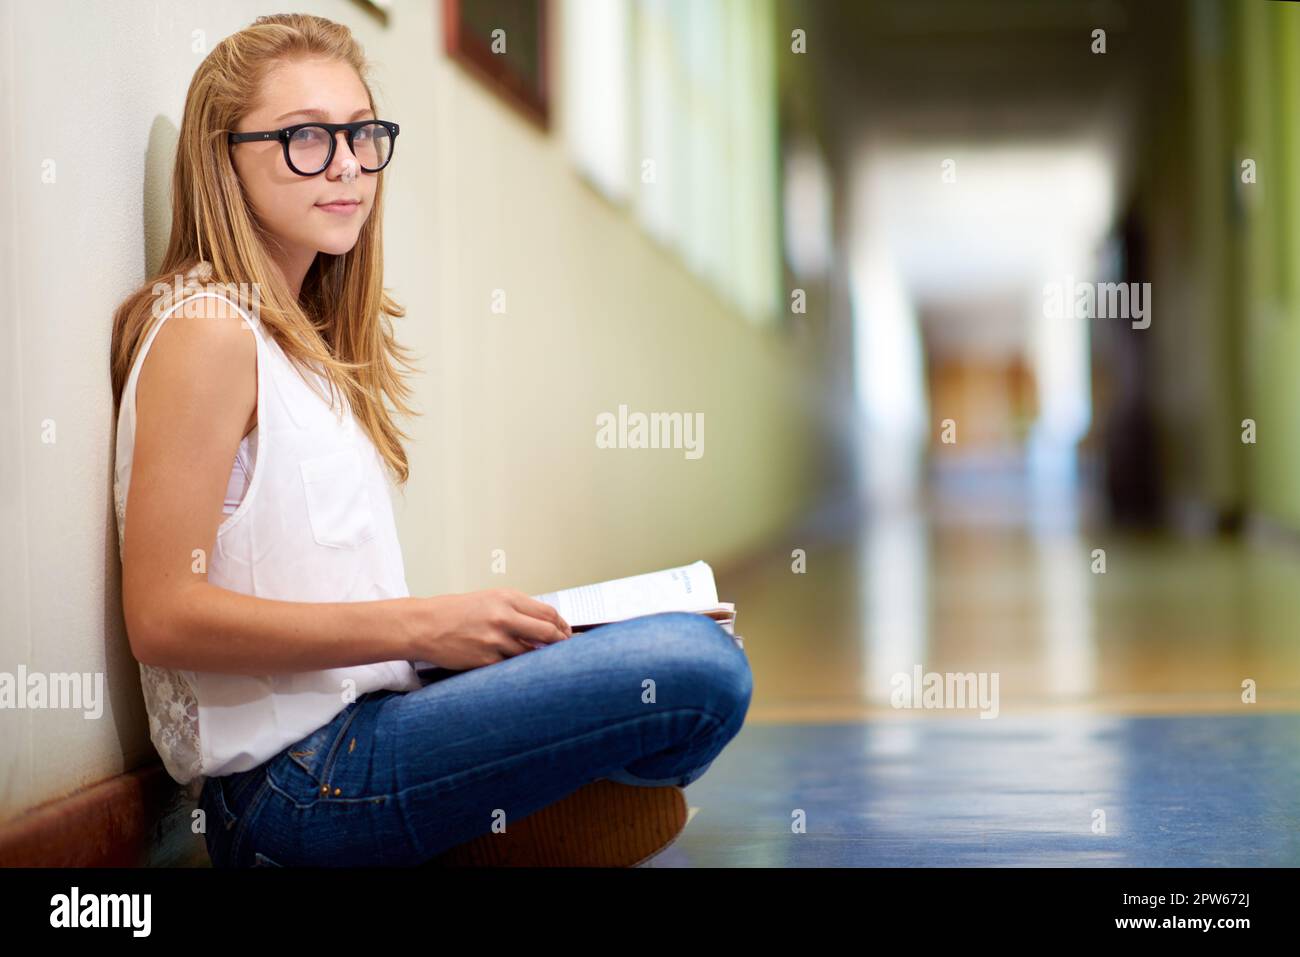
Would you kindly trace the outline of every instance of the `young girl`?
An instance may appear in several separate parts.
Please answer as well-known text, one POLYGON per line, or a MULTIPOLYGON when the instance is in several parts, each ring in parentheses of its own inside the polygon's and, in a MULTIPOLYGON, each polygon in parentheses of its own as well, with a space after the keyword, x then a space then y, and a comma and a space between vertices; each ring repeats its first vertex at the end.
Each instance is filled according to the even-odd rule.
MULTIPOLYGON (((744 722, 753 683, 744 654, 721 627, 703 615, 656 614, 575 634, 554 608, 512 588, 425 597, 410 596, 391 509, 389 478, 405 485, 407 458, 384 398, 405 415, 410 391, 397 367, 413 368, 390 323, 405 312, 385 294, 382 279, 382 172, 393 158, 401 126, 376 111, 362 53, 347 28, 315 16, 267 16, 217 45, 197 70, 187 95, 174 170, 172 232, 159 274, 121 304, 114 318, 112 369, 118 416, 115 480, 126 628, 141 673, 151 735, 168 771, 205 809, 207 846, 215 866, 420 864, 466 842, 505 841, 522 819, 602 778, 604 789, 641 786, 684 813, 680 789, 703 773, 744 722), (426 661, 464 673, 423 686, 411 662, 426 661)), ((637 863, 663 846, 663 834, 630 841, 624 863, 637 863)), ((618 861, 594 848, 569 864, 618 861)))

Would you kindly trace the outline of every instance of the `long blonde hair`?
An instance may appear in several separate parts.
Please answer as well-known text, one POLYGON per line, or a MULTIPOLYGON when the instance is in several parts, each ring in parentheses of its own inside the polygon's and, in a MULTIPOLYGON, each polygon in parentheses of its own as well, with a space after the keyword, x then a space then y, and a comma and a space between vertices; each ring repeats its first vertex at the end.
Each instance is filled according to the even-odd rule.
POLYGON ((414 414, 407 402, 412 393, 397 365, 415 372, 410 351, 395 341, 391 320, 406 313, 382 288, 383 174, 379 172, 374 205, 354 247, 344 255, 317 254, 296 300, 267 251, 274 239, 259 225, 245 199, 225 138, 256 100, 267 70, 287 59, 318 57, 344 61, 357 70, 373 110, 375 101, 368 81, 369 63, 347 27, 316 16, 285 14, 258 17, 253 24, 219 42, 196 70, 187 94, 172 178, 172 229, 160 269, 118 307, 113 320, 111 371, 115 410, 120 404, 125 383, 153 321, 156 283, 171 284, 175 278, 207 262, 214 284, 257 284, 261 326, 299 366, 313 364, 330 382, 331 400, 340 389, 398 483, 406 483, 410 470, 401 440, 410 437, 396 426, 383 400, 386 395, 398 414, 414 414))

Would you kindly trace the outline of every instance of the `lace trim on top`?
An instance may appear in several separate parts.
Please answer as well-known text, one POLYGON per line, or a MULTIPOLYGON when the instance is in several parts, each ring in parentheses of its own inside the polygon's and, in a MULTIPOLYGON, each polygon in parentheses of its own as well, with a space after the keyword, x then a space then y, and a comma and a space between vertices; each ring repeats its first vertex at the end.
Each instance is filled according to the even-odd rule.
POLYGON ((196 698, 189 683, 179 671, 141 664, 141 684, 149 718, 150 736, 170 775, 180 783, 189 783, 201 774, 201 755, 198 733, 198 707, 196 698))

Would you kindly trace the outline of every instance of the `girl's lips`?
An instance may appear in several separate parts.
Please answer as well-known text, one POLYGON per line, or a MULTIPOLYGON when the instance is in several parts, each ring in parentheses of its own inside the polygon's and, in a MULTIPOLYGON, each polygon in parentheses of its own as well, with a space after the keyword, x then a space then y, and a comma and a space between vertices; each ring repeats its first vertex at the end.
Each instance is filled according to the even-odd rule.
POLYGON ((316 208, 332 213, 344 215, 350 214, 361 207, 359 202, 334 202, 325 204, 316 204, 316 208))

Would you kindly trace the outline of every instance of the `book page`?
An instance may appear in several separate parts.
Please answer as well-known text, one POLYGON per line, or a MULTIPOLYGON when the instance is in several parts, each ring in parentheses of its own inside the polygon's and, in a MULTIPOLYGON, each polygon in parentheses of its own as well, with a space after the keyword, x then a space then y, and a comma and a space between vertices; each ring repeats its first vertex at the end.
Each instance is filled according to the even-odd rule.
POLYGON ((701 559, 689 565, 532 596, 556 608, 568 624, 574 628, 624 620, 629 618, 669 611, 705 611, 720 607, 712 568, 701 559))

